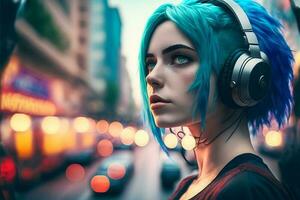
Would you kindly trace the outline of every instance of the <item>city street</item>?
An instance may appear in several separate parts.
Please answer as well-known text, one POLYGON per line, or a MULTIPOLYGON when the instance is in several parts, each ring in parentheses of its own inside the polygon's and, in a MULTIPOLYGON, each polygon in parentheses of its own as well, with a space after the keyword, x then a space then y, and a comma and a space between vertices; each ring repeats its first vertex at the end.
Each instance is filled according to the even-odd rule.
MULTIPOLYGON (((96 161, 90 165, 85 167, 85 179, 79 182, 72 183, 62 174, 52 179, 37 186, 26 192, 18 193, 18 200, 35 200, 43 198, 45 200, 69 200, 74 199, 78 200, 93 199, 103 199, 116 200, 120 199, 141 200, 166 199, 174 189, 165 192, 160 185, 160 178, 159 174, 160 170, 160 154, 158 146, 153 141, 145 148, 136 148, 133 153, 135 154, 135 167, 134 174, 129 183, 120 195, 109 195, 95 196, 89 186, 89 181, 98 166, 101 162, 101 160, 96 161)), ((186 176, 189 172, 183 160, 177 152, 176 154, 172 154, 173 158, 180 163, 182 171, 182 177, 186 176)))
MULTIPOLYGON (((178 195, 185 199, 201 191, 209 185, 207 191, 215 194, 214 187, 221 191, 231 191, 218 186, 218 181, 230 184, 231 179, 215 177, 232 157, 247 152, 255 152, 269 168, 274 176, 299 199, 300 193, 300 29, 300 0, 235 0, 229 2, 202 2, 179 0, 138 1, 106 0, 0 0, 0 82, 0 200, 167 200, 183 178, 199 172, 197 179, 190 181, 194 184, 184 186, 187 192, 178 195), (169 158, 159 145, 169 150, 169 158)), ((251 187, 251 194, 235 188, 233 195, 240 191, 243 197, 251 196, 256 198, 254 190, 260 195, 265 194, 250 184, 261 179, 248 176, 246 185, 251 187)), ((271 189, 266 194, 277 194, 271 189)), ((277 195, 273 198, 262 199, 279 199, 277 195)), ((248 165, 243 165, 247 171, 248 165)))

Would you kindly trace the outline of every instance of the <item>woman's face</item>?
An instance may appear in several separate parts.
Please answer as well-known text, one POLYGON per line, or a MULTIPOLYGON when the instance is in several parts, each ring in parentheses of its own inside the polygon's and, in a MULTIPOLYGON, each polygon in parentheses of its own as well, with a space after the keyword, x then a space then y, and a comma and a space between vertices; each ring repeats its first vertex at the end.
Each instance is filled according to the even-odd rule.
POLYGON ((170 21, 166 21, 159 25, 154 32, 150 41, 149 48, 146 57, 146 67, 148 71, 148 75, 146 76, 147 86, 147 90, 149 98, 150 108, 155 120, 156 125, 159 127, 167 127, 184 126, 194 122, 192 120, 193 104, 195 97, 188 89, 193 81, 199 66, 199 59, 196 51, 191 42, 179 30, 174 23, 170 21))

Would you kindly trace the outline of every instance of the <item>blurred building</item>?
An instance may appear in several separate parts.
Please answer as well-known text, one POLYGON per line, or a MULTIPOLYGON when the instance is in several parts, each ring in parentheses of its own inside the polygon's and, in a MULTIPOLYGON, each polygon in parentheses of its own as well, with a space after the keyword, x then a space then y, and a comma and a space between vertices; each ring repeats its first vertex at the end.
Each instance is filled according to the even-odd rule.
POLYGON ((76 7, 76 1, 71 2, 66 0, 45 1, 36 0, 27 2, 23 19, 16 21, 16 29, 19 36, 19 41, 16 52, 9 63, 6 71, 4 75, 3 96, 2 109, 9 112, 20 112, 35 115, 53 115, 74 116, 85 113, 83 105, 86 98, 93 91, 89 86, 87 79, 87 66, 85 49, 87 45, 81 41, 80 29, 75 25, 80 23, 80 19, 77 14, 80 7, 76 7), (49 103, 46 107, 43 102, 49 103), (48 107, 53 108, 48 111, 48 107))
POLYGON ((16 21, 16 31, 19 38, 16 49, 5 70, 2 81, 1 112, 5 112, 4 119, 1 123, 1 141, 15 161, 16 165, 16 174, 21 185, 31 181, 38 180, 42 173, 47 173, 62 165, 64 154, 70 151, 90 151, 94 142, 91 128, 92 120, 87 118, 74 118, 80 115, 87 115, 86 106, 89 97, 96 93, 89 83, 88 64, 89 31, 88 26, 88 18, 84 18, 84 5, 89 1, 73 0, 54 0, 50 1, 36 0, 31 0, 26 2, 24 10, 24 16, 16 21), (78 127, 87 127, 83 134, 78 134, 78 127))
POLYGON ((90 30, 89 34, 90 34, 89 57, 89 63, 90 69, 89 67, 90 82, 92 87, 96 90, 98 94, 104 95, 106 86, 105 77, 108 74, 107 69, 104 65, 105 65, 105 57, 106 55, 104 46, 106 38, 106 34, 104 25, 105 23, 105 18, 104 9, 108 7, 107 2, 105 7, 105 1, 93 0, 90 3, 90 12, 88 16, 90 19, 90 30))
POLYGON ((90 115, 97 117, 105 116, 111 118, 115 118, 117 114, 117 108, 119 101, 120 88, 121 58, 121 20, 119 12, 117 8, 110 7, 107 0, 89 0, 90 6, 89 14, 90 20, 90 24, 89 65, 89 75, 90 77, 89 82, 92 87, 98 94, 90 97, 88 109, 90 115))
POLYGON ((135 116, 135 107, 132 94, 132 88, 130 83, 130 79, 128 71, 126 67, 126 57, 122 56, 121 58, 120 73, 120 95, 118 107, 118 115, 124 120, 132 121, 135 116))
MULTIPOLYGON (((17 20, 16 27, 20 40, 17 50, 10 63, 5 76, 5 84, 10 92, 12 91, 21 93, 26 101, 20 103, 25 104, 33 98, 40 98, 41 101, 46 100, 53 107, 52 111, 40 113, 38 111, 30 112, 5 106, 3 110, 10 112, 21 112, 29 114, 46 115, 61 115, 66 116, 87 115, 96 118, 103 116, 111 118, 115 118, 120 102, 125 100, 120 100, 121 80, 122 68, 121 59, 121 20, 119 12, 117 8, 110 7, 107 0, 57 0, 51 1, 33 0, 27 2, 23 19, 17 20), (18 87, 20 88, 11 87, 15 81, 26 85, 30 88, 18 87), (37 84, 39 87, 39 91, 45 96, 39 96, 34 88, 37 84), (18 76, 19 73, 26 75, 18 76), (27 94, 29 98, 25 98, 27 94)), ((5 91, 4 96, 5 98, 4 102, 11 101, 11 97, 5 91)), ((126 92, 131 95, 131 90, 126 92)))

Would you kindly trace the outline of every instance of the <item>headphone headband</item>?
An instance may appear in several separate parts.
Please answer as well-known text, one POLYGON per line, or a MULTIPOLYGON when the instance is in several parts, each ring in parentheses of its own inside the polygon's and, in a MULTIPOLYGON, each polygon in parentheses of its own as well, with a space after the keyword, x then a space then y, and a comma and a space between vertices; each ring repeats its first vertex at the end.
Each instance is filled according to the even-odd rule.
POLYGON ((245 42, 248 44, 249 49, 248 49, 251 56, 255 58, 261 58, 259 45, 258 42, 257 38, 254 32, 253 31, 252 26, 245 12, 244 11, 235 1, 231 0, 200 0, 200 3, 211 3, 215 5, 219 3, 220 4, 230 10, 237 20, 244 35, 245 42))

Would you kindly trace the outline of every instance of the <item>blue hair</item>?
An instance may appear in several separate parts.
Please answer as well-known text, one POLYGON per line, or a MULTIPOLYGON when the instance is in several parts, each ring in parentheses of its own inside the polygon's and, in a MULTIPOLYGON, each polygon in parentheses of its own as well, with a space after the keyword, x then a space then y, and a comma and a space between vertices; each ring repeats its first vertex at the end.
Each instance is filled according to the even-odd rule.
MULTIPOLYGON (((200 3, 196 0, 185 0, 181 4, 175 5, 169 4, 165 4, 159 7, 152 15, 147 22, 142 39, 139 55, 139 66, 141 90, 143 105, 143 118, 153 133, 163 150, 167 152, 167 149, 163 142, 162 136, 165 129, 158 128, 155 124, 154 119, 150 111, 149 106, 146 81, 145 58, 153 32, 163 22, 169 20, 175 23, 178 29, 182 31, 193 44, 196 49, 201 61, 201 70, 197 71, 194 81, 188 89, 189 92, 195 92, 196 98, 194 104, 194 116, 200 112, 201 119, 205 119, 206 115, 210 85, 210 77, 213 71, 218 76, 226 57, 233 51, 238 48, 245 48, 244 45, 241 31, 235 19, 222 8, 209 3, 200 3)), ((281 30, 282 26, 277 20, 270 16, 262 6, 251 0, 235 0, 243 9, 248 17, 259 42, 260 48, 268 56, 272 69, 272 81, 270 91, 263 100, 253 107, 245 109, 247 116, 248 122, 252 127, 255 134, 264 125, 270 126, 271 120, 275 119, 280 128, 287 120, 291 111, 293 100, 290 85, 293 78, 293 73, 292 69, 293 57, 291 51, 283 37, 281 30)), ((201 128, 205 129, 205 120, 201 120, 201 128)))

